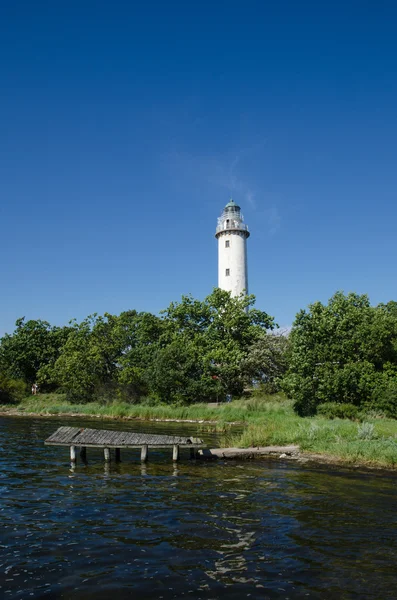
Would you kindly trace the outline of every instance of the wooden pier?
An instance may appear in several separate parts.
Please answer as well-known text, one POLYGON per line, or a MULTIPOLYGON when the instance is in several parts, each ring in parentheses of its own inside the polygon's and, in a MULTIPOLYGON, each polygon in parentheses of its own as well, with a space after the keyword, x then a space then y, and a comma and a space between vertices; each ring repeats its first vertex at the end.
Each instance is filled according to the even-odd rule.
POLYGON ((122 448, 126 449, 137 448, 141 448, 141 461, 145 463, 148 459, 148 450, 151 448, 161 449, 168 448, 172 448, 172 457, 173 461, 179 461, 179 448, 189 448, 191 458, 195 458, 195 450, 199 448, 203 448, 203 443, 201 439, 192 437, 185 437, 139 433, 107 430, 70 427, 61 427, 44 442, 47 445, 70 446, 70 458, 72 463, 76 463, 76 448, 80 448, 80 455, 83 461, 86 461, 87 448, 101 448, 104 452, 104 458, 107 463, 111 460, 111 449, 115 449, 115 460, 120 462, 121 452, 122 448))

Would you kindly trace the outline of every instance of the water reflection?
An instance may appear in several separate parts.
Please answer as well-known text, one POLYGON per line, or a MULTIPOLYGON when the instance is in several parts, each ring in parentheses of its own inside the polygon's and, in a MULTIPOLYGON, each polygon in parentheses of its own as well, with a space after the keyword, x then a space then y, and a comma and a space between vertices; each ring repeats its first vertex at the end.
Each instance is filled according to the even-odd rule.
MULTIPOLYGON (((173 464, 167 451, 152 451, 149 463, 141 463, 139 453, 124 451, 122 463, 104 463, 102 452, 90 450, 90 462, 69 465, 69 456, 62 448, 44 447, 42 442, 59 424, 68 425, 68 420, 0 419, 0 448, 8 448, 1 453, 0 472, 0 597, 30 598, 107 599, 113 594, 122 600, 135 595, 140 598, 227 598, 233 600, 242 598, 394 598, 397 581, 394 561, 397 545, 395 478, 360 474, 348 471, 304 468, 288 463, 261 461, 250 463, 207 463, 189 460, 189 454, 182 455, 180 463, 173 464)), ((159 433, 170 431, 168 424, 157 429, 159 433)))

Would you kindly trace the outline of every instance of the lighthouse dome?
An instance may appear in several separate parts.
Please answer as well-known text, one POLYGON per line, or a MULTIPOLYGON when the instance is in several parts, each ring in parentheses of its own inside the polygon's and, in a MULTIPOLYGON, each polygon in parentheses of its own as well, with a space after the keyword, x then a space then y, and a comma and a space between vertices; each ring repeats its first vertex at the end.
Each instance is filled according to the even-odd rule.
POLYGON ((230 199, 230 200, 226 205, 224 209, 225 212, 240 212, 241 208, 233 199, 230 199))

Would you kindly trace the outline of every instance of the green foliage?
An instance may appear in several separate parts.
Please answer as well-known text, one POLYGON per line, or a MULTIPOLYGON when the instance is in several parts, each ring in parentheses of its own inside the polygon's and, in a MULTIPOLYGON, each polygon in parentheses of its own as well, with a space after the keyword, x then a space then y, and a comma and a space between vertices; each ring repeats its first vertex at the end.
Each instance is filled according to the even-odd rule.
POLYGON ((148 370, 151 390, 165 401, 196 402, 224 399, 226 395, 241 396, 245 386, 251 384, 253 378, 261 378, 267 373, 269 378, 274 377, 275 370, 273 364, 279 360, 280 352, 267 343, 266 329, 274 328, 274 320, 264 312, 253 308, 255 298, 250 296, 231 297, 230 293, 216 288, 203 302, 184 295, 180 303, 172 303, 163 313, 164 331, 159 340, 159 347, 152 365, 148 370), (260 347, 264 345, 264 351, 260 357, 260 347), (250 360, 251 351, 255 357, 250 360), (269 357, 274 354, 273 362, 269 357))
POLYGON ((0 368, 1 372, 12 378, 21 379, 28 385, 37 382, 43 387, 49 389, 52 370, 71 331, 70 327, 52 327, 48 322, 40 320, 30 320, 26 322, 24 318, 16 320, 16 329, 12 335, 7 334, 1 339, 0 348, 0 368))
POLYGON ((131 351, 136 345, 136 322, 141 317, 134 311, 129 311, 117 316, 107 314, 103 317, 95 315, 87 317, 81 324, 75 324, 69 336, 61 354, 54 367, 54 379, 59 383, 60 387, 72 401, 88 401, 98 397, 105 403, 117 398, 125 400, 137 400, 141 394, 139 377, 132 375, 134 369, 130 369, 130 378, 123 376, 123 361, 126 353, 131 351))
POLYGON ((11 378, 20 378, 30 384, 37 382, 43 391, 58 390, 65 393, 69 401, 76 403, 95 400, 105 405, 115 401, 133 404, 147 397, 152 401, 181 404, 222 400, 228 393, 238 397, 254 380, 270 384, 285 370, 285 342, 267 334, 265 330, 274 328, 273 318, 253 307, 255 299, 252 295, 232 298, 230 293, 216 288, 203 302, 184 295, 181 301, 172 303, 159 317, 145 312, 127 311, 119 315, 89 316, 80 323, 72 322, 68 328, 51 327, 46 321, 17 321, 14 334, 4 336, 0 344, 0 371, 11 378))
POLYGON ((159 348, 155 354, 151 363, 146 372, 148 383, 155 394, 164 401, 168 403, 172 401, 178 403, 182 404, 187 403, 193 393, 196 398, 201 399, 205 394, 205 382, 203 379, 203 375, 200 358, 197 349, 191 341, 184 343, 182 339, 175 339, 165 347, 159 348))
POLYGON ((309 306, 309 310, 298 312, 290 337, 289 368, 282 387, 295 402, 295 408, 299 415, 314 415, 319 404, 331 402, 346 403, 362 406, 373 403, 386 364, 397 365, 397 320, 393 305, 389 304, 371 308, 367 295, 360 296, 352 293, 346 296, 341 292, 337 292, 326 306, 318 302, 309 306))
POLYGON ((363 422, 357 426, 357 435, 358 439, 365 440, 372 440, 375 436, 375 432, 374 434, 375 427, 373 423, 365 422, 363 422))
POLYGON ((356 420, 359 416, 359 409, 354 405, 350 403, 346 403, 326 402, 327 403, 320 404, 317 409, 317 414, 325 417, 331 419, 338 418, 356 420))
POLYGON ((0 403, 20 402, 25 396, 28 390, 27 386, 23 380, 10 378, 3 374, 0 374, 0 403))
POLYGON ((289 341, 287 337, 282 335, 271 335, 263 333, 250 345, 249 350, 243 359, 242 367, 245 374, 247 383, 254 381, 261 394, 272 394, 277 393, 280 389, 280 381, 287 368, 287 356, 289 341))
POLYGON ((367 402, 364 408, 367 410, 376 411, 383 414, 385 416, 393 418, 397 418, 397 376, 395 372, 386 366, 385 370, 378 379, 378 383, 373 392, 371 400, 367 402))

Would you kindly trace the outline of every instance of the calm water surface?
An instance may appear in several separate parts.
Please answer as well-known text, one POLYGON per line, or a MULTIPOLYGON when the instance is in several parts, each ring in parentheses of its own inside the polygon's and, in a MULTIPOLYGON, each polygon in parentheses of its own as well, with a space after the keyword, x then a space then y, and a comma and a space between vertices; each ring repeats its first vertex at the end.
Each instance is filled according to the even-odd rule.
MULTIPOLYGON (((41 419, 0 417, 0 598, 124 599, 219 598, 237 599, 352 598, 397 599, 397 559, 396 477, 311 467, 286 462, 258 461, 248 463, 191 461, 184 454, 177 467, 172 464, 170 451, 151 451, 147 465, 141 466, 138 451, 122 452, 122 464, 105 466, 101 452, 88 449, 89 464, 70 467, 67 447, 44 447, 43 440, 61 425, 77 425, 73 418, 41 419)), ((196 428, 170 424, 108 423, 105 428, 155 431, 159 433, 197 433, 196 428)), ((102 427, 103 422, 78 419, 78 425, 102 427)))

